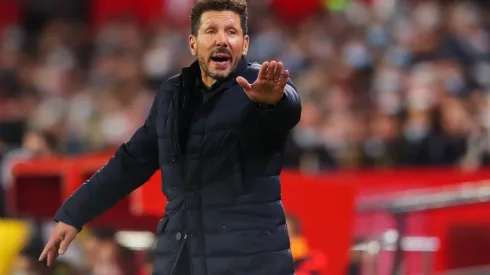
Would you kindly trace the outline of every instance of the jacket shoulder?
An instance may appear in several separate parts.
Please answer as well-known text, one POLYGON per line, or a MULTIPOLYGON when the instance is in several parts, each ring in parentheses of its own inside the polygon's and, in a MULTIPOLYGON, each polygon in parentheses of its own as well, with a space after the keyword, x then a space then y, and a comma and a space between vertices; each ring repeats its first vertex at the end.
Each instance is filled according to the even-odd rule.
POLYGON ((181 80, 180 74, 171 77, 162 83, 159 88, 157 92, 157 97, 163 98, 167 95, 172 94, 179 89, 181 80))
POLYGON ((181 74, 178 74, 171 77, 164 82, 162 84, 158 92, 173 91, 179 87, 181 82, 181 74))

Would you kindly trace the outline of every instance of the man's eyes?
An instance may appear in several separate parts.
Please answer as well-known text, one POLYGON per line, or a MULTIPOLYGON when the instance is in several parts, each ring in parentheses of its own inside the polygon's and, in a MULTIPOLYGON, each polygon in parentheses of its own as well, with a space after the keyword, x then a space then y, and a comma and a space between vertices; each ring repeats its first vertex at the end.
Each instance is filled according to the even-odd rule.
MULTIPOLYGON (((218 32, 215 30, 208 30, 204 33, 209 34, 214 34, 218 32)), ((226 32, 231 35, 235 35, 237 32, 234 30, 230 30, 226 32)))

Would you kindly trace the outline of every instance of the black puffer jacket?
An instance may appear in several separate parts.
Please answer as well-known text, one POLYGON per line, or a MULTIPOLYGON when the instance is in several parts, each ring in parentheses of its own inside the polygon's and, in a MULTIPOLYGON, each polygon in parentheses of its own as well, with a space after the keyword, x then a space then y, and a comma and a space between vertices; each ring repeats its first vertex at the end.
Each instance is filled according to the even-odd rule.
POLYGON ((259 106, 250 100, 235 80, 237 74, 252 82, 258 77, 259 64, 248 64, 244 58, 231 77, 220 86, 213 97, 206 101, 194 116, 191 122, 185 153, 183 155, 178 139, 180 111, 186 102, 188 90, 194 88, 199 75, 199 66, 197 62, 166 82, 158 93, 150 114, 146 122, 135 134, 130 141, 121 146, 112 160, 77 191, 60 209, 55 218, 79 228, 145 182, 159 168, 163 171, 162 189, 168 199, 164 216, 158 227, 157 257, 154 274, 170 275, 185 244, 187 248, 192 275, 285 275, 294 274, 294 268, 286 226, 279 177, 286 138, 289 131, 300 119, 301 108, 299 96, 291 83, 287 85, 283 99, 274 108, 259 106))

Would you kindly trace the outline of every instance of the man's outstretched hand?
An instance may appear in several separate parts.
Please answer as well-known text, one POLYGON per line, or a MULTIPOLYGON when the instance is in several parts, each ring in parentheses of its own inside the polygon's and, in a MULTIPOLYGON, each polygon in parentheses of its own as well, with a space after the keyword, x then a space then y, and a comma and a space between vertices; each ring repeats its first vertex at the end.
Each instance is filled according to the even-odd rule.
POLYGON ((51 233, 50 239, 49 240, 40 256, 39 261, 43 261, 47 258, 47 265, 51 266, 58 255, 64 254, 67 250, 71 242, 74 240, 78 233, 78 230, 74 227, 64 223, 58 222, 56 226, 51 233))
POLYGON ((255 82, 251 84, 244 78, 240 76, 236 80, 251 100, 260 104, 275 104, 280 101, 284 94, 284 89, 289 79, 289 71, 287 70, 283 71, 283 62, 270 61, 272 62, 264 62, 261 67, 257 78, 255 82))

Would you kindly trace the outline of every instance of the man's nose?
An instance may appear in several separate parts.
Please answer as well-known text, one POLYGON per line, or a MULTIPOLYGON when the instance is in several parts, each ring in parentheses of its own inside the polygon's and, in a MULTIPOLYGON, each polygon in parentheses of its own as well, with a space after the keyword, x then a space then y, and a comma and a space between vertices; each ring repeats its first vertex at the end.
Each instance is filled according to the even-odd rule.
POLYGON ((216 46, 221 47, 227 47, 228 45, 227 37, 225 33, 223 32, 218 32, 218 35, 216 37, 216 46))

